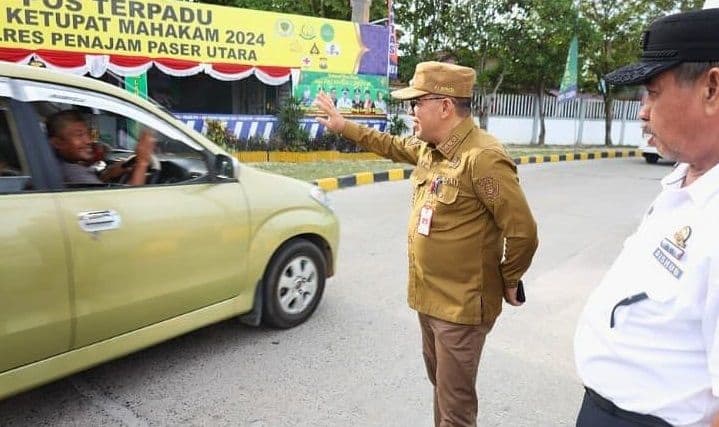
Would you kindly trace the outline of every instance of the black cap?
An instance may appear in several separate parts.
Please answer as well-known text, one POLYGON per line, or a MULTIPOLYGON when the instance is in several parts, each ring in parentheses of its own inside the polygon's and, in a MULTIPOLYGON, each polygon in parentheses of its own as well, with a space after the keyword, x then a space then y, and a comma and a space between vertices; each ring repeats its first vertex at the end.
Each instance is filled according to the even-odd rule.
POLYGON ((615 70, 604 77, 607 82, 614 85, 633 85, 645 83, 649 79, 684 62, 710 62, 719 60, 719 9, 706 9, 670 15, 654 21, 643 35, 641 43, 643 51, 640 62, 615 70))

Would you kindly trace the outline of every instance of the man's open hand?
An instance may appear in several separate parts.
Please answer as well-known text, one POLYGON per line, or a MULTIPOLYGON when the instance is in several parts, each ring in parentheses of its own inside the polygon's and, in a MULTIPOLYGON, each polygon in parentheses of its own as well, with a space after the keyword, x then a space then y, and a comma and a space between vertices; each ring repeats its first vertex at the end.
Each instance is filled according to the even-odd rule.
POLYGON ((146 165, 150 163, 152 154, 154 153, 156 142, 156 138, 153 130, 146 128, 141 131, 139 138, 138 143, 135 150, 138 162, 144 163, 146 165))
POLYGON ((345 119, 334 106, 334 103, 330 96, 323 92, 320 92, 317 96, 313 104, 327 115, 327 119, 319 117, 317 118, 318 122, 331 131, 337 133, 342 132, 346 123, 345 119))

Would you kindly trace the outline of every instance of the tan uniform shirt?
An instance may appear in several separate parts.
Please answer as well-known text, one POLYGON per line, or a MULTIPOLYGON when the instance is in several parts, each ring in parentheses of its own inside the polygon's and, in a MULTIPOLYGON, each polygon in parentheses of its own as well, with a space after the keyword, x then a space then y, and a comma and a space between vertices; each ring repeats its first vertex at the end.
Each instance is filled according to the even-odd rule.
POLYGON ((399 138, 348 121, 342 135, 385 158, 417 165, 411 177, 413 189, 412 206, 408 227, 409 267, 408 304, 417 311, 446 321, 463 324, 480 324, 494 321, 501 311, 504 287, 516 287, 519 280, 528 268, 538 244, 535 223, 518 180, 515 164, 498 141, 475 125, 469 117, 453 130, 452 134, 436 148, 414 137, 399 138), (428 235, 417 232, 421 213, 424 207, 433 211, 428 235))

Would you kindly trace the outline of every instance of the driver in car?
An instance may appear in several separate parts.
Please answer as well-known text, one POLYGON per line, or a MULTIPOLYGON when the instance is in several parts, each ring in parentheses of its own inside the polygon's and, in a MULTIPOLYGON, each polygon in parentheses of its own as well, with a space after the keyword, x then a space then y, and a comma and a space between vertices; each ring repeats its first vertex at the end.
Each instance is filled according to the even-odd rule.
POLYGON ((64 182, 69 184, 90 185, 107 183, 128 174, 127 185, 145 185, 146 175, 150 165, 156 141, 152 130, 145 128, 141 133, 135 149, 135 159, 131 162, 117 162, 98 174, 92 166, 98 159, 98 148, 101 156, 103 149, 101 145, 94 142, 88 125, 82 113, 76 110, 64 110, 47 117, 46 126, 49 140, 60 160, 64 182))

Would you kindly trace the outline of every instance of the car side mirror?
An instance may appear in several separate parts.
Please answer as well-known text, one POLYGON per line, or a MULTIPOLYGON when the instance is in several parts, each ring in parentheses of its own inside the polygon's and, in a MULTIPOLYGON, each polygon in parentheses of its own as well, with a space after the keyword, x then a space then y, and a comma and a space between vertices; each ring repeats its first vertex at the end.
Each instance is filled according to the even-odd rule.
POLYGON ((238 178, 239 164, 236 159, 226 155, 222 154, 215 155, 214 169, 215 177, 219 179, 229 179, 233 180, 238 178))

